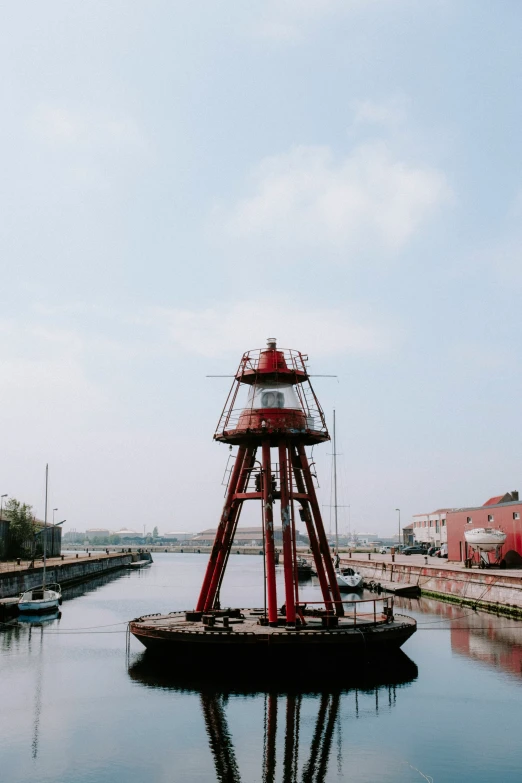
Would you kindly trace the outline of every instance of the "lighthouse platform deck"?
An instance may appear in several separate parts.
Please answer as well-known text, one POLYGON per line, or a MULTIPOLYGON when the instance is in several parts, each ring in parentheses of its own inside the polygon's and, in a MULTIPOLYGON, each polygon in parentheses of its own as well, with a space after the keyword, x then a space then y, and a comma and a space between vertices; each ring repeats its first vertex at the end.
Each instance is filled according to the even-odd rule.
POLYGON ((137 618, 129 623, 129 630, 146 648, 157 653, 167 653, 173 660, 182 658, 194 663, 211 654, 228 663, 245 663, 258 655, 272 657, 288 655, 291 649, 301 654, 312 663, 323 651, 327 659, 333 655, 359 654, 379 650, 397 649, 416 631, 416 622, 412 618, 391 613, 352 611, 341 617, 305 616, 306 624, 288 627, 283 616, 277 626, 267 626, 263 610, 244 609, 205 615, 198 612, 175 612, 165 615, 153 615, 137 618))

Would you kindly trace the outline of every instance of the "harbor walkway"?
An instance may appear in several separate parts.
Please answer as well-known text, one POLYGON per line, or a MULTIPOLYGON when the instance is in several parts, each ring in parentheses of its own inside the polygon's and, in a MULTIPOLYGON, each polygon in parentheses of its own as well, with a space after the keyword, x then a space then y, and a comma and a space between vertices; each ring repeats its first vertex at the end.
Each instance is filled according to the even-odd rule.
MULTIPOLYGON (((114 551, 107 554, 104 552, 94 552, 90 555, 86 552, 78 553, 78 558, 74 552, 67 552, 58 557, 47 558, 47 567, 52 568, 70 563, 76 563, 85 561, 114 558, 119 557, 123 554, 120 549, 118 552, 114 551)), ((19 565, 16 560, 0 561, 0 573, 18 572, 25 571, 30 567, 32 560, 22 558, 19 565)), ((38 569, 43 567, 43 559, 40 557, 34 560, 34 568, 38 569)))
POLYGON ((386 554, 354 552, 351 557, 348 553, 339 552, 343 564, 355 563, 367 566, 369 562, 375 564, 398 565, 436 568, 438 570, 457 571, 461 571, 468 574, 472 571, 479 571, 491 575, 506 576, 516 577, 522 579, 522 567, 514 568, 497 568, 479 569, 475 566, 471 569, 465 567, 464 563, 436 557, 431 557, 424 555, 395 555, 395 562, 392 561, 392 555, 386 554))

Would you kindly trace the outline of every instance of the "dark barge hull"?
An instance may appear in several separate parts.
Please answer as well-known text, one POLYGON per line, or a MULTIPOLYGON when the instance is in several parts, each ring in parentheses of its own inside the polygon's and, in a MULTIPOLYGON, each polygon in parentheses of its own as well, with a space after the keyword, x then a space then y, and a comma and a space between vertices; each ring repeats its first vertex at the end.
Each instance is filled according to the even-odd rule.
POLYGON ((182 622, 185 613, 173 613, 169 615, 139 618, 129 623, 130 632, 152 653, 167 656, 174 662, 223 661, 233 665, 242 664, 250 665, 256 661, 297 660, 306 665, 315 665, 321 659, 330 662, 383 654, 398 650, 416 630, 416 621, 410 617, 397 615, 386 623, 373 624, 347 625, 332 629, 312 628, 291 631, 283 627, 274 628, 257 625, 257 619, 247 617, 240 630, 236 625, 230 629, 205 627, 201 622, 182 622))

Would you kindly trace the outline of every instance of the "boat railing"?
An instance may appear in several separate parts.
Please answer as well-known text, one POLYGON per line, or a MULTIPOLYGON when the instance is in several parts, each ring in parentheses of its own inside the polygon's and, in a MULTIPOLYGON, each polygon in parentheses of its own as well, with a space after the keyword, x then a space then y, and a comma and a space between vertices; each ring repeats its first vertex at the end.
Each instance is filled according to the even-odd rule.
MULTIPOLYGON (((358 625, 370 626, 377 625, 386 624, 393 620, 394 612, 394 600, 393 596, 375 598, 363 598, 352 601, 343 600, 339 601, 331 600, 330 604, 339 604, 343 605, 345 612, 343 620, 343 628, 346 627, 346 620, 352 619, 354 628, 358 625), (352 611, 346 612, 346 604, 349 604, 352 611), (358 604, 366 605, 358 610, 358 604)), ((315 605, 320 605, 325 606, 324 601, 303 601, 296 604, 296 608, 297 612, 306 618, 306 608, 315 605)))

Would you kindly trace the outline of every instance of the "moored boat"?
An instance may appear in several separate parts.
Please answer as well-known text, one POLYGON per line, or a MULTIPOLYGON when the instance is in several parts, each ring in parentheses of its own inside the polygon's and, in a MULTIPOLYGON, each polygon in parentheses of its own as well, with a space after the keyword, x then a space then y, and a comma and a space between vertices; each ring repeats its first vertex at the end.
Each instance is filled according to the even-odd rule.
POLYGON ((336 570, 336 578, 340 591, 351 591, 359 589, 362 589, 363 578, 361 574, 351 567, 338 567, 336 570))
POLYGON ((18 609, 20 613, 39 614, 45 612, 49 612, 56 611, 58 607, 62 602, 62 596, 61 589, 59 584, 53 583, 53 584, 38 586, 22 593, 18 602, 18 609))
POLYGON ((20 613, 38 614, 57 610, 62 601, 62 595, 60 585, 56 583, 46 584, 47 542, 47 534, 48 488, 48 465, 46 465, 45 480, 45 506, 44 527, 40 533, 43 533, 43 564, 42 585, 23 592, 20 596, 18 603, 18 609, 20 613))
POLYGON ((500 530, 491 528, 475 528, 465 531, 465 539, 468 544, 477 549, 479 549, 485 552, 491 551, 495 551, 497 547, 502 546, 507 538, 507 534, 500 530))

